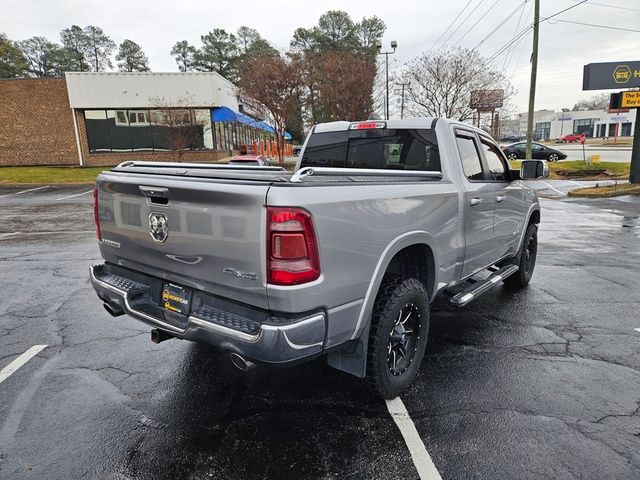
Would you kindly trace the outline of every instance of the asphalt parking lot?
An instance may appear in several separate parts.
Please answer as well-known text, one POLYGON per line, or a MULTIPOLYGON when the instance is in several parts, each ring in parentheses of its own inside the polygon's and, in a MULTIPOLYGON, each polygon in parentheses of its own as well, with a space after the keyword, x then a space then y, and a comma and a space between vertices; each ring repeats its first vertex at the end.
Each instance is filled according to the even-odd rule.
MULTIPOLYGON (((246 374, 233 369, 226 357, 205 346, 175 340, 156 345, 149 341, 149 328, 125 316, 113 319, 103 310, 88 281, 88 266, 100 260, 93 230, 90 187, 0 187, 0 371, 38 344, 43 348, 9 376, 0 377, 0 479, 50 478, 159 479, 416 479, 421 458, 414 457, 384 402, 372 396, 360 380, 324 366, 320 360, 288 371, 257 368, 246 374)), ((499 287, 463 310, 435 301, 427 357, 414 386, 402 397, 412 423, 442 479, 503 479, 640 478, 640 203, 637 199, 576 200, 542 185, 543 205, 538 264, 531 286, 518 294, 499 287)), ((557 191, 566 193, 568 185, 547 181, 557 191)))

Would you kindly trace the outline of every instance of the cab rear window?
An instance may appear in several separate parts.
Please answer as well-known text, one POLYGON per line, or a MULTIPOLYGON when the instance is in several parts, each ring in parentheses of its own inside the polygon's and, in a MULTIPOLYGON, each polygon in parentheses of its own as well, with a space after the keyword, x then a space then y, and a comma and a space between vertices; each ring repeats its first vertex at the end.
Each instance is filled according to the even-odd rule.
POLYGON ((304 151, 300 166, 307 167, 358 168, 367 169, 411 170, 441 171, 440 159, 435 131, 431 129, 364 129, 312 134, 304 151))

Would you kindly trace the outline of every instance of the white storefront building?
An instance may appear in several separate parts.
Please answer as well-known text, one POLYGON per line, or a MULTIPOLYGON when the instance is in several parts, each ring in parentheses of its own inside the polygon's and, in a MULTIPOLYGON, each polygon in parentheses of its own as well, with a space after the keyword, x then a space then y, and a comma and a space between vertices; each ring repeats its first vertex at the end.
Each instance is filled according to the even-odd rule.
MULTIPOLYGON (((583 133, 588 137, 607 138, 620 137, 627 137, 633 134, 636 118, 636 109, 609 112, 605 110, 599 110, 556 112, 551 110, 541 110, 534 112, 534 138, 542 140, 555 139, 571 133, 583 133)), ((501 130, 501 136, 512 135, 526 136, 527 124, 527 112, 519 114, 516 121, 506 121, 501 130)))

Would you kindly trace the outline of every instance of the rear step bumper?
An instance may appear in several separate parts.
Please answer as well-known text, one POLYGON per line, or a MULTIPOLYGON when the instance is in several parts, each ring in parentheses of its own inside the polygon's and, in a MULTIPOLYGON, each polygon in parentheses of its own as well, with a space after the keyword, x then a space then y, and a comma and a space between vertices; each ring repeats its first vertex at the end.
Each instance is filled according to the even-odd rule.
POLYGON ((129 315, 155 328, 165 331, 178 338, 209 343, 259 362, 271 364, 294 364, 314 357, 321 353, 325 341, 326 319, 324 312, 315 312, 287 318, 245 305, 238 305, 193 289, 192 309, 188 316, 168 311, 160 306, 160 298, 163 280, 109 264, 90 266, 91 282, 99 297, 105 302, 118 307, 129 315))

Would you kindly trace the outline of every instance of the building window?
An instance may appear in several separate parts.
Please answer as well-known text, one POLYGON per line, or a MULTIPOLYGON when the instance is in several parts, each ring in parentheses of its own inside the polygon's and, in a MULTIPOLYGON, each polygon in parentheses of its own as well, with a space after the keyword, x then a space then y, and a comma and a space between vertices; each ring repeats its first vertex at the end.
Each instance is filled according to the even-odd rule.
POLYGON ((551 122, 537 122, 535 126, 534 138, 537 140, 547 140, 550 138, 551 122))
POLYGON ((578 119, 574 120, 573 133, 576 134, 584 134, 588 137, 593 137, 594 129, 594 125, 597 119, 578 119))
POLYGON ((626 122, 621 124, 621 131, 620 135, 623 136, 631 136, 631 129, 632 123, 630 122, 626 122))
POLYGON ((113 110, 84 110, 85 122, 90 153, 189 150, 207 150, 215 147, 209 109, 115 109, 113 110))

